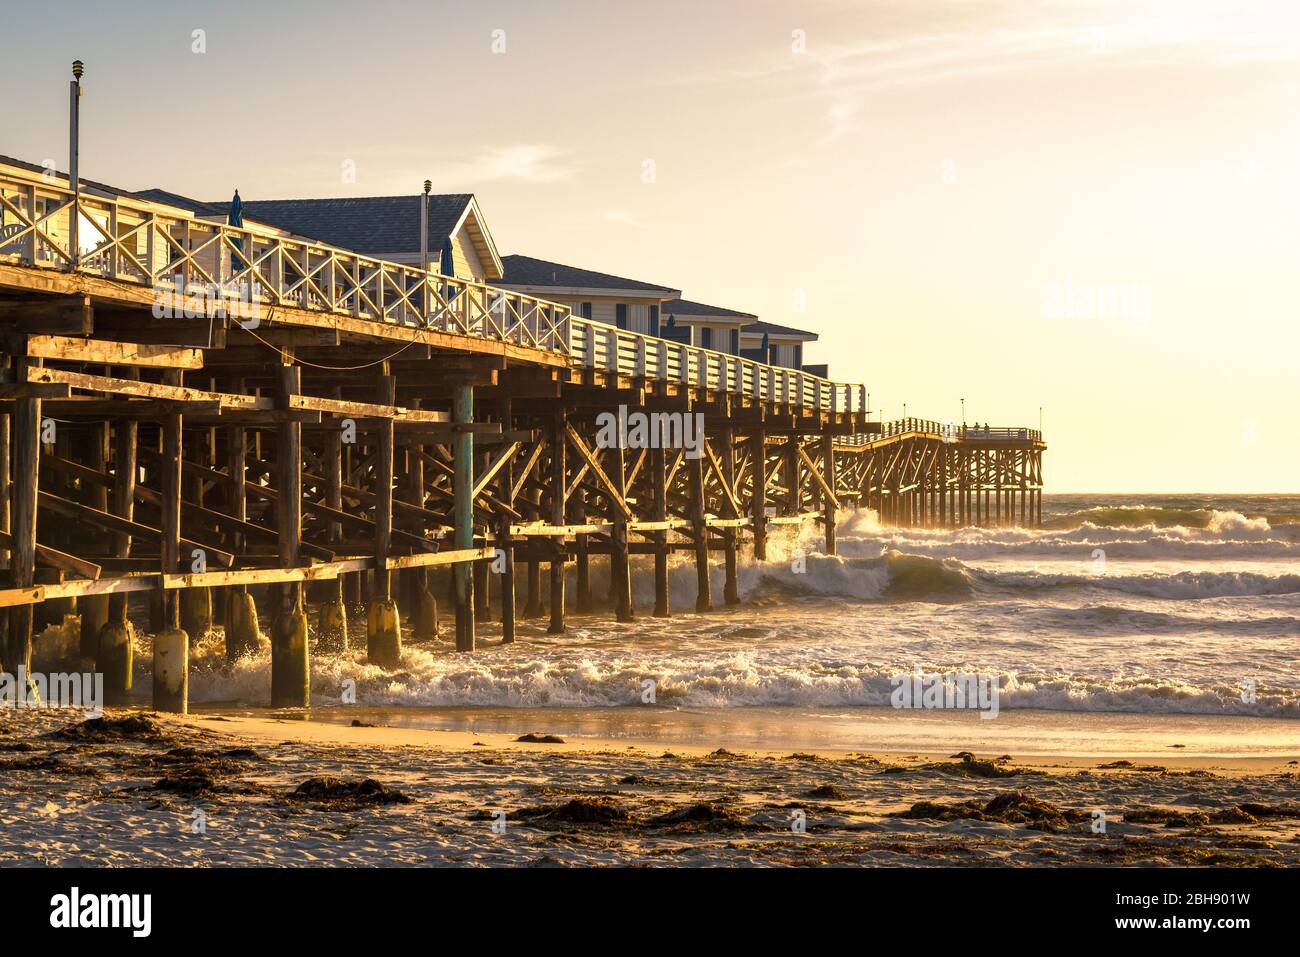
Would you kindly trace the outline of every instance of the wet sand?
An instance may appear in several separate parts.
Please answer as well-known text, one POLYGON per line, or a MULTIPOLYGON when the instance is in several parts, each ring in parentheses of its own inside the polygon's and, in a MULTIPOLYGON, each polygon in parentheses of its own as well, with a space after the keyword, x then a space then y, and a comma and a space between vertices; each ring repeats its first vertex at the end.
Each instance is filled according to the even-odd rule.
POLYGON ((91 725, 66 712, 12 711, 0 715, 0 864, 7 865, 634 865, 1133 865, 1297 866, 1300 862, 1300 765, 1283 757, 1230 758, 1172 754, 1157 761, 945 751, 913 753, 717 748, 698 741, 648 747, 615 736, 523 744, 513 732, 356 726, 276 717, 200 714, 179 718, 118 711, 91 725))

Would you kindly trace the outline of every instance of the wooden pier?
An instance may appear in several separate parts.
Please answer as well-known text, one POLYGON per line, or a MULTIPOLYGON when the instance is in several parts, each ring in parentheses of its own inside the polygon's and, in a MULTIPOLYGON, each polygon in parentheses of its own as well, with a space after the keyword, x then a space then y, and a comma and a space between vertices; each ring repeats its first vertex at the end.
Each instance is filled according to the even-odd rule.
POLYGON ((597 608, 590 572, 593 561, 609 562, 612 613, 625 622, 640 614, 671 615, 667 568, 673 551, 694 560, 698 612, 712 607, 712 575, 723 576, 723 602, 735 603, 742 548, 762 560, 780 526, 819 523, 826 553, 835 553, 837 512, 869 506, 888 523, 921 525, 1036 524, 1041 516, 1041 436, 1033 430, 956 428, 926 421, 868 422, 864 388, 582 319, 563 305, 262 229, 225 226, 128 196, 22 165, 0 164, 0 554, 4 557, 0 661, 7 672, 30 663, 33 615, 51 618, 77 604, 82 624, 81 654, 105 673, 110 702, 129 694, 134 637, 127 614, 130 593, 148 605, 154 642, 154 706, 184 711, 188 646, 199 632, 220 623, 231 659, 258 648, 259 630, 271 636, 273 705, 307 706, 311 652, 346 647, 348 615, 365 615, 369 661, 397 667, 407 619, 418 642, 439 634, 438 603, 450 601, 456 650, 474 651, 477 618, 499 617, 505 642, 515 639, 515 618, 549 616, 548 630, 562 633, 568 614, 597 608), (634 556, 648 556, 656 588, 653 608, 633 607, 634 556), (271 621, 260 624, 250 590, 269 589, 271 621), (451 566, 451 589, 435 587, 436 567, 451 566))

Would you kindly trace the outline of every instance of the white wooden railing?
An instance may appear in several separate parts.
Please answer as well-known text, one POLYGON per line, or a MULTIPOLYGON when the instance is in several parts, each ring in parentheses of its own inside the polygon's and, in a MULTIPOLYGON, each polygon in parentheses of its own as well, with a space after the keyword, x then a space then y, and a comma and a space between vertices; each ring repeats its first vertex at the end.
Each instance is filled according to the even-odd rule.
POLYGON ((1041 443, 1043 439, 1041 430, 1015 427, 996 427, 959 424, 909 417, 877 423, 875 431, 842 437, 836 440, 841 445, 864 446, 903 436, 913 436, 938 437, 947 442, 977 442, 1041 443))
POLYGON ((567 306, 492 286, 366 256, 303 238, 232 226, 162 209, 156 204, 84 186, 76 201, 66 179, 0 164, 0 261, 78 273, 152 287, 156 296, 193 295, 195 288, 227 298, 244 308, 285 306, 505 342, 566 355, 578 366, 694 386, 818 411, 864 412, 865 388, 639 333, 573 316, 567 306), (73 205, 78 209, 79 255, 73 254, 71 230, 73 205))

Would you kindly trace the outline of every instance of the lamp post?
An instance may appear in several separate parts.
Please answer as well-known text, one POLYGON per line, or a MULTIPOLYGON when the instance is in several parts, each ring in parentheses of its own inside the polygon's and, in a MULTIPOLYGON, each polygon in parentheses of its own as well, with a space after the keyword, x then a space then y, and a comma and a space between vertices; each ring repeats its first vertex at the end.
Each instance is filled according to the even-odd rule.
POLYGON ((427 274, 429 270, 428 226, 429 198, 432 186, 431 181, 426 179, 423 184, 423 193, 421 197, 420 212, 420 268, 424 276, 424 290, 421 300, 424 319, 428 323, 430 310, 430 294, 428 278, 427 274))
POLYGON ((74 270, 79 263, 80 256, 79 241, 79 146, 79 103, 81 92, 80 80, 84 72, 84 64, 79 60, 74 60, 72 67, 73 78, 70 82, 70 130, 69 185, 73 194, 70 218, 69 231, 71 262, 74 270))

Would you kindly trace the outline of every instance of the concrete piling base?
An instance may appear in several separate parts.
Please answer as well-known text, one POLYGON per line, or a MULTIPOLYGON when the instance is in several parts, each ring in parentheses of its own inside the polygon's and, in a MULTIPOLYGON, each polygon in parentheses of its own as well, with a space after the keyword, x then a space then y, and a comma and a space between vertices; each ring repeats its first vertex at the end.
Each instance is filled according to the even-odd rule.
POLYGON ((439 637, 440 632, 438 614, 438 608, 435 596, 427 587, 421 587, 416 595, 415 608, 415 615, 412 622, 414 640, 422 642, 431 641, 439 637))
POLYGON ((258 615, 252 595, 246 592, 231 592, 227 612, 226 639, 226 658, 231 661, 258 652, 260 645, 260 635, 258 615))
POLYGON ((189 638, 185 631, 177 628, 169 628, 161 631, 154 637, 153 662, 153 707, 155 711, 184 714, 188 713, 188 662, 189 638))
POLYGON ((192 642, 197 642, 206 637, 212 626, 212 605, 211 590, 205 586, 196 588, 187 588, 180 591, 180 611, 182 628, 189 636, 192 642))
POLYGON ((307 615, 301 611, 283 612, 275 618, 271 633, 272 674, 271 683, 272 687, 271 702, 273 707, 308 707, 310 703, 310 670, 307 615))
POLYGON ((328 601, 321 605, 318 612, 317 645, 320 650, 334 653, 348 650, 348 627, 347 612, 343 603, 338 601, 328 601))
POLYGON ((401 657, 401 633, 399 613, 395 602, 391 600, 378 600, 369 607, 367 618, 367 656, 369 662, 386 668, 395 668, 399 666, 401 657))
POLYGON ((129 621, 121 622, 106 622, 101 629, 96 651, 97 669, 104 674, 104 686, 105 704, 112 706, 120 706, 127 703, 133 684, 133 665, 135 636, 134 627, 129 621))

